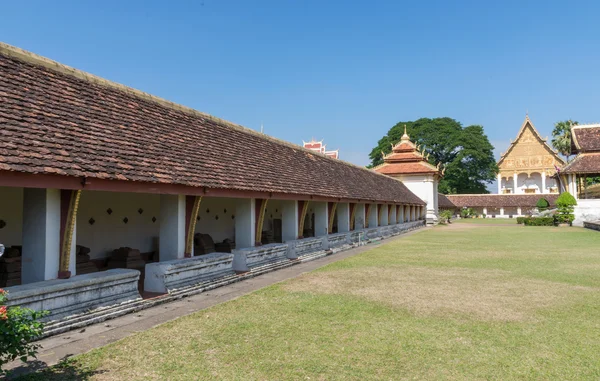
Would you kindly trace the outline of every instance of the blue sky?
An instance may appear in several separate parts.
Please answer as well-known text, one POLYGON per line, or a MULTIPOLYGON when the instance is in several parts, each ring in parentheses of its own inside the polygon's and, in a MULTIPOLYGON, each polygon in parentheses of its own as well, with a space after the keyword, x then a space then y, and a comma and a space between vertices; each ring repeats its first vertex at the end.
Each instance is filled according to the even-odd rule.
POLYGON ((367 155, 382 135, 399 120, 447 116, 466 124, 482 124, 498 154, 505 149, 520 127, 526 112, 543 136, 550 136, 554 121, 572 118, 582 123, 600 121, 600 29, 598 25, 600 3, 573 1, 479 1, 465 2, 431 1, 202 0, 192 1, 31 1, 3 2, 0 40, 63 63, 255 129, 263 123, 267 134, 296 143, 312 138, 324 139, 330 149, 340 148, 341 158, 362 165, 368 164, 367 155))

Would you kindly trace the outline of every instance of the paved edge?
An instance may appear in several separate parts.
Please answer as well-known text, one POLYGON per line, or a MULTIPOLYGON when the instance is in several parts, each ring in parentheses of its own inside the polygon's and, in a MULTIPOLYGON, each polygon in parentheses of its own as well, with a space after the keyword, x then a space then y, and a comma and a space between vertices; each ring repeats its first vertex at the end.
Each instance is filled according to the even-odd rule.
POLYGON ((11 379, 55 365, 66 359, 118 341, 138 332, 144 331, 174 320, 240 297, 261 289, 296 277, 324 266, 371 250, 380 245, 394 242, 417 233, 431 229, 431 227, 423 227, 386 240, 351 249, 303 263, 267 273, 198 294, 148 308, 138 312, 124 315, 108 321, 91 325, 79 330, 75 330, 52 336, 37 342, 42 346, 38 354, 38 359, 27 363, 17 361, 7 364, 6 369, 11 371, 11 379))

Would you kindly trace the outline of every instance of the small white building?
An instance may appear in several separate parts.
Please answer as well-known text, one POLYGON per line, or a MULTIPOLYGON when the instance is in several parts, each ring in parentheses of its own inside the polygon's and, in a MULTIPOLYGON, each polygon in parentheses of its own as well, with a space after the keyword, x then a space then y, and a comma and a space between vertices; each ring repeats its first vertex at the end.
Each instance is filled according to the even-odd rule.
POLYGON ((428 156, 419 151, 419 147, 411 141, 405 126, 405 130, 400 142, 392 147, 392 153, 383 156, 384 163, 374 168, 375 171, 392 177, 400 181, 412 192, 427 203, 426 214, 426 218, 427 224, 436 224, 438 221, 438 185, 443 173, 438 163, 437 167, 428 162, 428 156))

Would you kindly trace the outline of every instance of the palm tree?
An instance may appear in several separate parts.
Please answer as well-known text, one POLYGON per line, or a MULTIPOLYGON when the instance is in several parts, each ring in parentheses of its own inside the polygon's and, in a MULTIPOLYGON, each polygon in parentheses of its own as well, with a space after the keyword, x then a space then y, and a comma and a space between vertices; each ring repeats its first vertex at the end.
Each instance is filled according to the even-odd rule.
POLYGON ((552 145, 561 155, 565 156, 568 162, 571 155, 571 125, 576 125, 579 123, 577 121, 573 121, 569 119, 569 120, 556 122, 552 134, 552 145))

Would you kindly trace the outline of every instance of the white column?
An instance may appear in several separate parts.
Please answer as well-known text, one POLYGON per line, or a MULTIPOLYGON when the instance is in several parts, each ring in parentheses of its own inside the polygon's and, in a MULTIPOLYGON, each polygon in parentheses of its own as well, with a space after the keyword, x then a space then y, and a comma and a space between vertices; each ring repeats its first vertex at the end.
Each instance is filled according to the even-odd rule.
POLYGON ((483 214, 487 216, 488 212, 487 214, 487 207, 484 207, 483 210, 483 214))
POLYGON ((518 175, 519 174, 515 173, 513 175, 513 193, 516 194, 518 193, 517 189, 518 179, 518 175))
POLYGON ((416 212, 417 206, 412 206, 411 209, 411 221, 416 221, 416 212))
POLYGON ((237 249, 253 247, 255 246, 255 228, 256 230, 255 221, 256 218, 255 213, 255 199, 241 199, 236 202, 235 227, 235 240, 237 249))
POLYGON ((500 215, 503 216, 504 216, 504 209, 502 206, 500 209, 500 215))
MULTIPOLYGON (((60 215, 61 205, 60 189, 35 189, 25 188, 23 198, 23 220, 22 243, 22 284, 25 284, 57 278, 60 264, 60 228, 61 220, 60 215)), ((72 260, 73 267, 76 261, 72 260)), ((75 244, 72 245, 74 251, 75 244)))
POLYGON ((312 202, 315 219, 314 223, 315 227, 315 237, 326 236, 328 233, 328 202, 312 202))
POLYGON ((500 173, 497 176, 498 190, 498 194, 500 194, 502 193, 501 188, 502 190, 502 177, 500 173))
POLYGON ((542 186, 541 193, 545 194, 548 193, 546 189, 546 175, 545 171, 542 171, 541 175, 542 177, 542 186))
POLYGON ((359 230, 364 229, 366 219, 365 212, 365 204, 358 204, 356 205, 355 218, 355 230, 359 230))
POLYGON ((185 237, 186 199, 185 195, 160 195, 160 210, 159 255, 160 261, 166 261, 184 258, 185 248, 185 237))
POLYGON ((521 207, 518 207, 517 209, 517 213, 520 217, 522 215, 522 211, 521 207))
POLYGON ((350 232, 350 208, 348 203, 338 203, 336 210, 337 216, 337 221, 338 233, 350 232))
POLYGON ((393 208, 391 210, 390 217, 390 221, 387 222, 391 225, 396 224, 397 224, 397 214, 396 216, 397 209, 396 205, 389 205, 389 208, 393 208))
POLYGON ((299 218, 298 211, 298 201, 294 200, 286 200, 282 202, 282 238, 283 242, 291 241, 298 238, 298 222, 299 218))
POLYGON ((398 213, 397 220, 400 222, 398 223, 403 223, 405 222, 404 217, 404 205, 400 205, 399 210, 398 208, 398 213))
POLYGON ((383 204, 381 207, 381 226, 386 226, 389 224, 388 217, 388 206, 387 204, 383 204))
POLYGON ((370 212, 368 217, 367 215, 368 220, 368 224, 369 228, 371 228, 378 227, 377 214, 377 204, 372 204, 370 208, 370 212))

